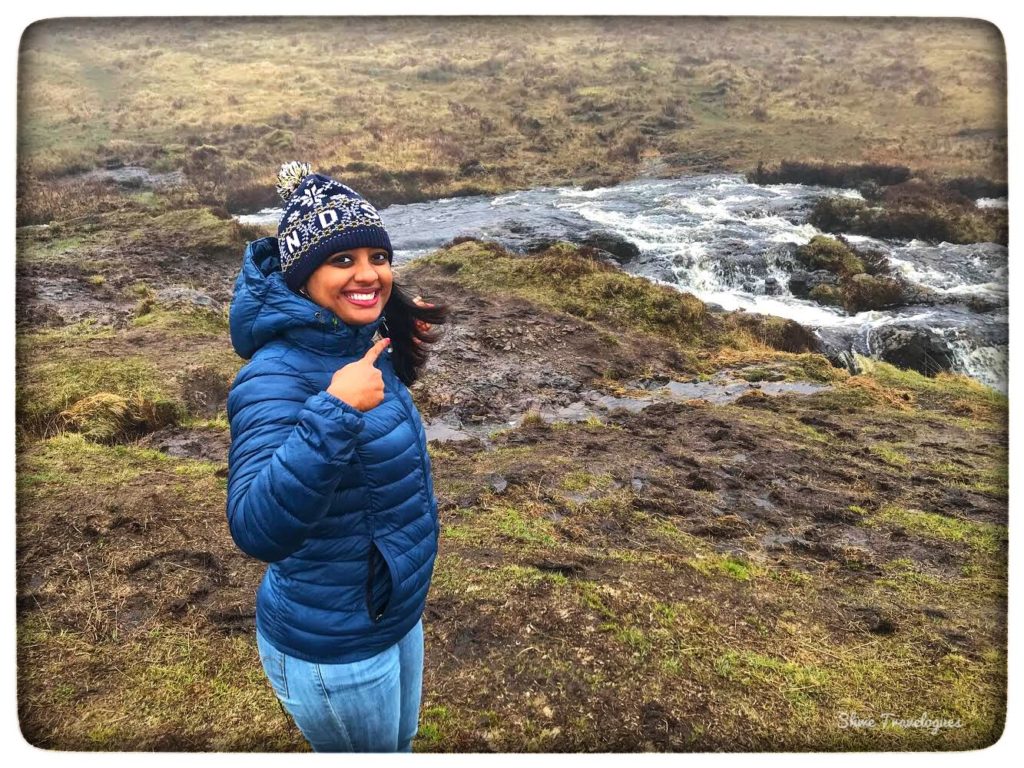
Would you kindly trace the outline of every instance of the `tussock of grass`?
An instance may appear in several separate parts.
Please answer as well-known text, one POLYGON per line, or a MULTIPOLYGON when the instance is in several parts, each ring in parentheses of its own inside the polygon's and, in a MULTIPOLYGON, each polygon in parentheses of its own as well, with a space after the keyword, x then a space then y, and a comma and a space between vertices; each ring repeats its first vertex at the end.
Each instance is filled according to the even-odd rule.
POLYGON ((233 219, 215 215, 208 207, 179 210, 172 210, 151 218, 135 231, 132 238, 136 245, 144 245, 154 238, 163 239, 165 243, 172 243, 183 252, 196 252, 215 257, 237 258, 244 248, 245 240, 237 222, 233 219))
POLYGON ((59 428, 78 432, 88 439, 98 442, 116 442, 153 431, 176 422, 180 413, 176 404, 166 400, 153 402, 137 394, 129 398, 103 392, 79 400, 58 415, 59 428))
POLYGON ((964 401, 974 406, 998 411, 1007 407, 1008 401, 1007 396, 967 376, 945 372, 929 377, 910 369, 903 369, 887 363, 858 355, 857 360, 865 374, 886 387, 910 391, 920 399, 927 397, 930 402, 936 405, 952 405, 964 401))
MULTIPOLYGON (((129 435, 136 427, 157 427, 174 423, 184 415, 183 407, 174 399, 174 395, 152 364, 142 358, 103 359, 73 357, 69 359, 37 361, 22 370, 18 385, 17 407, 19 424, 31 431, 47 435, 58 429, 82 429, 97 436, 129 435)), ((26 344, 38 343, 38 339, 27 339, 26 344)))
POLYGON ((850 276, 865 272, 864 264, 846 244, 830 237, 818 235, 797 249, 796 256, 808 269, 815 270, 823 269, 841 276, 850 276))

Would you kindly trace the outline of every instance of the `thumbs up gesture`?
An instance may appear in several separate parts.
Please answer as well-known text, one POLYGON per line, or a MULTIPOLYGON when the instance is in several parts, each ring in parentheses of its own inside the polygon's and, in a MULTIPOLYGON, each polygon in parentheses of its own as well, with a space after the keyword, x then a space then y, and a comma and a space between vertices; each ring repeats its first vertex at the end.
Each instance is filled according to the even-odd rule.
POLYGON ((379 405, 384 400, 384 385, 381 371, 373 365, 390 342, 390 338, 384 338, 375 343, 362 358, 337 370, 333 376, 327 392, 360 411, 367 411, 379 405))

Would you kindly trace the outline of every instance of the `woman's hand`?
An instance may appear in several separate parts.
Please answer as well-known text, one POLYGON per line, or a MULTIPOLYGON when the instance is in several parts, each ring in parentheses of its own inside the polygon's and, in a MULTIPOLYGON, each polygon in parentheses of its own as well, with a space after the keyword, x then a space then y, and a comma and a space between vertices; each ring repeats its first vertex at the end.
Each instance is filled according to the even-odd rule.
POLYGON ((360 360, 346 365, 336 371, 326 391, 359 411, 367 411, 379 405, 384 400, 384 388, 382 372, 373 365, 377 359, 390 342, 390 338, 384 338, 374 344, 360 360))
MULTIPOLYGON (((421 320, 416 320, 415 323, 416 328, 421 332, 428 332, 432 326, 431 324, 421 320)), ((413 300, 417 305, 429 307, 436 306, 433 304, 424 302, 421 296, 417 295, 413 300)), ((422 343, 420 339, 414 336, 414 340, 417 344, 422 343)))

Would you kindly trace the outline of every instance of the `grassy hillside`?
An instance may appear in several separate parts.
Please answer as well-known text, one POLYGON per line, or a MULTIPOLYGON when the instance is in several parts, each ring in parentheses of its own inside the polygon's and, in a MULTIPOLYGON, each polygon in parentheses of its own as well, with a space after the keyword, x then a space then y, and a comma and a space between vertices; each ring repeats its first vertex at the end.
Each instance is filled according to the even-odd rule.
POLYGON ((1006 178, 1006 67, 1001 35, 987 22, 948 19, 623 18, 367 18, 321 19, 58 20, 41 22, 26 30, 19 55, 19 161, 25 183, 109 164, 140 164, 155 170, 182 169, 205 200, 238 210, 273 203, 271 176, 285 159, 307 158, 316 168, 341 175, 377 204, 548 184, 602 183, 646 173, 753 168, 758 161, 805 160, 894 162, 940 175, 1006 178))

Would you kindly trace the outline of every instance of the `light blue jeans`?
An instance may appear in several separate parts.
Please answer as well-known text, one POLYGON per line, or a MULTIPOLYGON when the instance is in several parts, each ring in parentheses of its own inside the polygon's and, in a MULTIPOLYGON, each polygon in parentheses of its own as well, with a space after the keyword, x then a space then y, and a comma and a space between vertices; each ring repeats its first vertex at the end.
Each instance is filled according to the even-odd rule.
POLYGON ((378 654, 363 661, 341 664, 318 664, 287 655, 276 649, 257 628, 257 644, 263 668, 277 696, 315 752, 411 752, 413 739, 418 730, 423 668, 423 633, 422 619, 399 642, 378 654))

